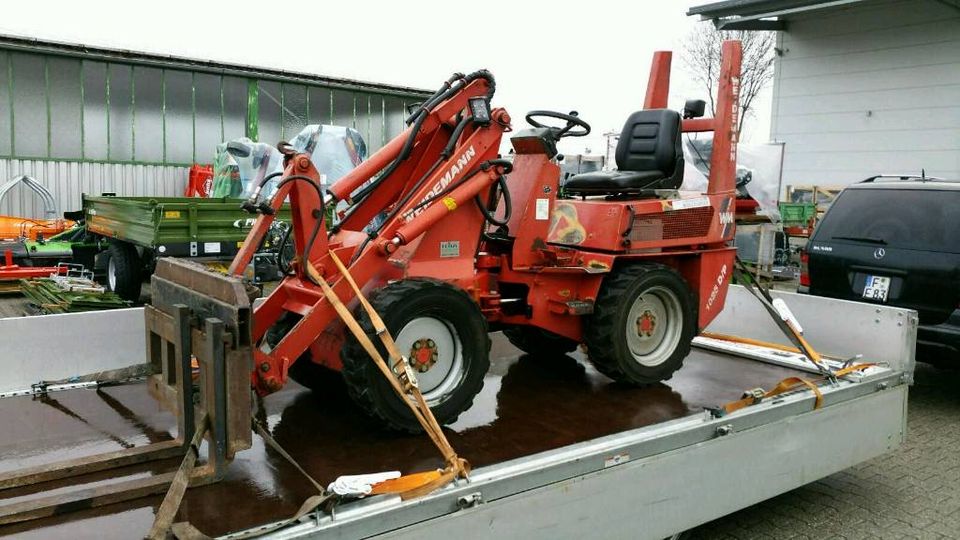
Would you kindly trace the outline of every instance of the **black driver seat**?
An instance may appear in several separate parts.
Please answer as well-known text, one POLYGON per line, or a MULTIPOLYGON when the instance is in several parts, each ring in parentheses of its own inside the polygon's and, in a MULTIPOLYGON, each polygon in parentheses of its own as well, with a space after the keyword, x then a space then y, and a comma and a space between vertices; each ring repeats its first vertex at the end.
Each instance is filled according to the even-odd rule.
POLYGON ((583 173, 570 177, 564 185, 565 193, 575 195, 640 195, 651 194, 654 189, 676 189, 680 187, 683 177, 684 163, 681 146, 681 118, 678 112, 667 109, 652 109, 635 112, 629 116, 621 133, 615 154, 618 170, 583 173))

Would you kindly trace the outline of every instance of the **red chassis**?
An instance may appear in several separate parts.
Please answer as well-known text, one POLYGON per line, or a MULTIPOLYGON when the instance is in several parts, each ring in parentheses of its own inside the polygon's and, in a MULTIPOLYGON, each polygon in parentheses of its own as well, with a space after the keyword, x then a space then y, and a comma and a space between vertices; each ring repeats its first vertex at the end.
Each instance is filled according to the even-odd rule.
MULTIPOLYGON (((585 327, 606 279, 628 264, 657 263, 675 271, 687 284, 694 302, 696 329, 702 329, 723 307, 735 250, 727 246, 734 234, 735 161, 740 59, 740 44, 724 43, 717 115, 713 118, 684 118, 682 132, 715 132, 708 191, 704 193, 675 192, 645 197, 558 198, 560 171, 553 153, 525 143, 520 135, 513 139, 516 152, 511 163, 498 157, 502 134, 511 130, 511 119, 505 110, 488 108, 494 81, 486 72, 454 76, 408 120, 410 127, 329 189, 326 203, 345 201, 350 205, 334 228, 324 224, 319 175, 306 155, 287 154, 281 186, 269 203, 258 203, 261 213, 229 271, 239 275, 247 265, 282 202, 288 198, 292 209, 292 240, 296 254, 290 273, 255 311, 253 338, 259 344, 288 312, 297 316, 280 339, 256 350, 252 383, 261 395, 283 387, 291 365, 308 350, 314 362, 339 371, 345 338, 342 323, 304 267, 306 259, 346 303, 356 299, 331 258, 335 253, 367 295, 400 279, 433 278, 467 293, 489 324, 511 328, 532 327, 572 344, 585 341, 585 327), (499 227, 489 218, 506 214, 504 207, 495 208, 505 186, 513 206, 507 221, 499 227)), ((644 109, 666 108, 671 53, 659 52, 654 56, 644 109)), ((652 333, 657 322, 646 315, 636 320, 638 332, 652 333)), ((411 362, 419 352, 411 349, 411 362)))

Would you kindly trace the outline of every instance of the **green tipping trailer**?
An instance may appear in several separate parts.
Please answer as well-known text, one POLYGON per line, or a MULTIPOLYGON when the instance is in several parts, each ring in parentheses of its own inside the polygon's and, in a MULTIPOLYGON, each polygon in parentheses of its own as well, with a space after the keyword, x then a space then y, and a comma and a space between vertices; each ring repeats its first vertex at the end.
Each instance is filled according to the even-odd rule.
MULTIPOLYGON (((241 199, 227 198, 151 197, 82 196, 82 208, 86 231, 92 235, 104 239, 96 267, 106 272, 106 286, 126 300, 139 301, 142 280, 151 274, 156 256, 186 257, 209 261, 225 261, 233 259, 256 217, 241 210, 241 199)), ((289 208, 285 206, 278 214, 278 220, 289 221, 289 208)))

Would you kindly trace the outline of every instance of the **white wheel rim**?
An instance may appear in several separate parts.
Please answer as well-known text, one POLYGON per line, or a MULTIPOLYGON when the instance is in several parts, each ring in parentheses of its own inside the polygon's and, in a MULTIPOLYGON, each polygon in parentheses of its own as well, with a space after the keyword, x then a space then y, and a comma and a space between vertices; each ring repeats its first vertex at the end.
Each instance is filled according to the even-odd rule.
POLYGON ((110 257, 108 260, 107 271, 107 278, 109 287, 111 291, 115 291, 117 278, 116 277, 116 268, 114 258, 110 257))
POLYGON ((679 297, 671 290, 660 285, 647 289, 637 296, 629 310, 625 325, 626 341, 631 354, 637 363, 646 367, 657 367, 668 359, 679 344, 682 332, 683 321, 682 308, 679 297))
POLYGON ((432 340, 436 347, 436 361, 425 373, 414 370, 420 390, 428 404, 432 407, 442 402, 458 387, 464 376, 464 365, 461 342, 455 329, 445 321, 431 317, 418 317, 407 322, 396 336, 395 341, 400 353, 413 357, 410 352, 419 340, 432 340))

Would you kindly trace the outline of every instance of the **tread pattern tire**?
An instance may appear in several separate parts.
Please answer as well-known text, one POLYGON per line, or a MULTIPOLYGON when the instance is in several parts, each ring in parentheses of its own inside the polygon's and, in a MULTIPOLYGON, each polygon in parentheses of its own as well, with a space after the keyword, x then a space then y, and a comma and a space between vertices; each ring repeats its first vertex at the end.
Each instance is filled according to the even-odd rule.
MULTIPOLYGON (((313 361, 309 349, 302 354, 288 368, 288 377, 300 385, 317 392, 321 392, 327 388, 332 376, 337 375, 336 371, 313 361)), ((280 318, 266 333, 264 337, 267 344, 272 348, 297 324, 301 317, 291 312, 286 312, 280 318)))
MULTIPOLYGON (((369 300, 395 338, 406 323, 416 317, 428 316, 442 319, 455 329, 461 344, 464 366, 462 379, 443 401, 430 407, 440 425, 453 423, 461 413, 471 407, 475 396, 480 392, 489 366, 489 353, 491 345, 486 321, 476 303, 461 289, 441 281, 423 278, 415 278, 393 282, 376 291, 369 300)), ((341 354, 343 365, 343 375, 350 397, 364 412, 390 429, 411 433, 422 433, 422 428, 356 339, 348 332, 341 354)), ((365 311, 358 309, 356 314, 359 322, 386 360, 387 355, 380 342, 365 311)))
POLYGON ((123 299, 134 302, 139 301, 141 292, 143 276, 142 262, 135 246, 126 242, 112 242, 107 248, 107 270, 108 274, 107 287, 123 299), (114 283, 110 284, 109 274, 111 265, 113 265, 114 283))
POLYGON ((503 333, 510 343, 524 352, 533 356, 561 356, 575 351, 579 343, 573 340, 533 326, 511 326, 503 329, 503 333))
POLYGON ((696 333, 697 302, 688 284, 674 269, 662 264, 645 263, 619 267, 604 280, 594 306, 594 312, 585 325, 584 339, 587 346, 588 357, 598 371, 616 381, 639 386, 655 384, 669 379, 682 365, 683 361, 689 354, 692 340, 696 333), (629 310, 634 301, 640 294, 653 286, 666 287, 676 294, 680 302, 683 321, 678 345, 666 360, 653 367, 640 365, 628 348, 625 332, 629 310))

